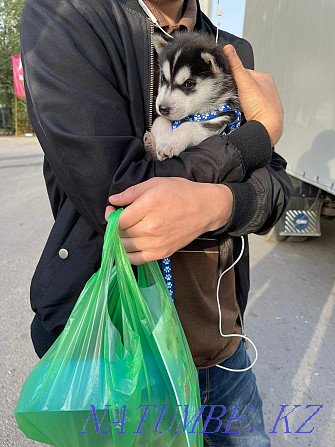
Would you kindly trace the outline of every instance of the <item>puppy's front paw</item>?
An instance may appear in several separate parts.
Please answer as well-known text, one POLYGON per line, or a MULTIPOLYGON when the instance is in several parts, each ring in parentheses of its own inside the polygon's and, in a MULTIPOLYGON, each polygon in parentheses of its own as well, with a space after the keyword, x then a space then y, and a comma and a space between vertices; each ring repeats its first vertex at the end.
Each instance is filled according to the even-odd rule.
POLYGON ((167 158, 171 158, 174 156, 178 156, 185 148, 179 146, 178 142, 171 142, 157 147, 157 158, 162 161, 163 160, 167 158))
POLYGON ((173 148, 171 145, 167 144, 163 144, 163 145, 157 147, 157 159, 161 161, 165 160, 165 159, 173 157, 173 148))
POLYGON ((153 158, 157 159, 156 147, 156 143, 154 138, 150 132, 148 131, 146 131, 143 138, 143 141, 145 149, 153 158))

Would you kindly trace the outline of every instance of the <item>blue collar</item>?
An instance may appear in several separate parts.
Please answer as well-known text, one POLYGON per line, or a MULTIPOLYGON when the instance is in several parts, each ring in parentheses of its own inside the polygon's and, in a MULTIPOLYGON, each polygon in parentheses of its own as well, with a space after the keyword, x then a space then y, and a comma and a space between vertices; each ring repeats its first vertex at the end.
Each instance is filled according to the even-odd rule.
POLYGON ((179 127, 182 123, 187 122, 199 122, 208 121, 212 119, 217 118, 223 115, 228 112, 234 112, 236 117, 235 121, 224 126, 217 134, 226 135, 231 131, 236 129, 236 128, 240 127, 242 119, 242 114, 240 110, 232 107, 226 104, 219 107, 219 109, 205 113, 198 113, 190 115, 178 121, 172 121, 172 129, 174 130, 179 127))

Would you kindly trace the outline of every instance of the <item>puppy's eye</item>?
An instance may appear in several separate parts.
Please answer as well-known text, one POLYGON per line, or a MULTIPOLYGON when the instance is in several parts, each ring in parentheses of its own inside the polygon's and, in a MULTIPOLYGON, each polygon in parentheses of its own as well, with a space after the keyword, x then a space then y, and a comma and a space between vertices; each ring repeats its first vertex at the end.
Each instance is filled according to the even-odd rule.
POLYGON ((161 71, 160 77, 160 81, 161 83, 165 83, 166 81, 166 79, 163 73, 161 71))
POLYGON ((195 86, 196 84, 196 82, 195 81, 191 79, 187 79, 184 83, 183 86, 187 88, 191 88, 195 86))

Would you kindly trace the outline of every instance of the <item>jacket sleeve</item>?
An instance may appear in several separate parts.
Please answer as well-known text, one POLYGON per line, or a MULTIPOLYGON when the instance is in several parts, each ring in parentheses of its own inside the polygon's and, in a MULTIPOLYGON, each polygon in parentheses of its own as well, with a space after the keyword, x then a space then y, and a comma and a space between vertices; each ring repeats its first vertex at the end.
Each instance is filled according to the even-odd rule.
MULTIPOLYGON (((77 3, 70 0, 27 0, 23 11, 21 29, 21 50, 24 73, 28 114, 46 158, 63 189, 74 205, 96 231, 102 233, 105 229, 104 213, 109 195, 153 177, 183 177, 193 181, 213 183, 242 181, 249 172, 266 165, 272 156, 268 137, 257 122, 250 122, 234 132, 234 144, 228 137, 214 136, 209 138, 197 146, 182 153, 179 157, 160 162, 152 159, 145 151, 142 141, 135 137, 129 114, 129 101, 122 92, 114 65, 118 59, 122 46, 116 29, 114 33, 116 43, 107 49, 94 28, 77 9, 76 5, 86 8, 93 8, 93 2, 77 3), (244 142, 246 135, 250 135, 250 144, 245 149, 244 142)), ((92 10, 90 17, 95 17, 92 10)))
POLYGON ((234 236, 239 236, 252 233, 261 234, 267 233, 278 221, 284 212, 292 193, 292 184, 285 170, 286 166, 286 161, 278 154, 273 150, 270 163, 263 167, 248 173, 245 180, 239 183, 231 183, 223 182, 231 189, 234 199, 233 211, 230 220, 227 225, 213 232, 214 237, 224 232, 234 236))

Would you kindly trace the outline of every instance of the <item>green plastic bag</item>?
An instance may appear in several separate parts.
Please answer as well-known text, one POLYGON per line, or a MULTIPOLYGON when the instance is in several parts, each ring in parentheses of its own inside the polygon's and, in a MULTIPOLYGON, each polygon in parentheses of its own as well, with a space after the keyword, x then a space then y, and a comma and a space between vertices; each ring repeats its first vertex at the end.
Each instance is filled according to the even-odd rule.
POLYGON ((19 427, 28 438, 59 447, 140 447, 182 447, 186 446, 199 447, 203 445, 200 395, 197 372, 182 328, 157 262, 152 262, 138 267, 138 284, 118 235, 118 223, 121 210, 110 214, 104 241, 101 267, 87 282, 74 308, 62 333, 32 371, 23 386, 15 411, 15 416, 19 427))

